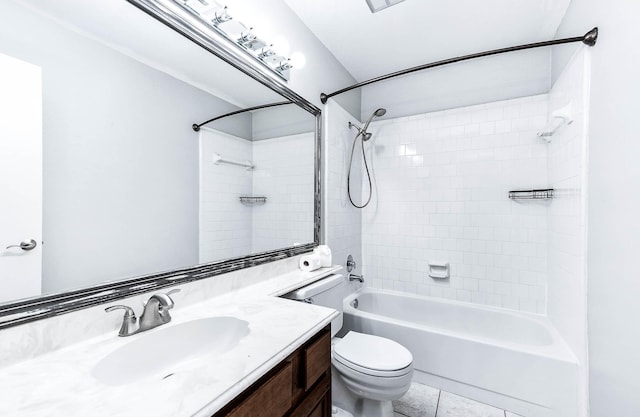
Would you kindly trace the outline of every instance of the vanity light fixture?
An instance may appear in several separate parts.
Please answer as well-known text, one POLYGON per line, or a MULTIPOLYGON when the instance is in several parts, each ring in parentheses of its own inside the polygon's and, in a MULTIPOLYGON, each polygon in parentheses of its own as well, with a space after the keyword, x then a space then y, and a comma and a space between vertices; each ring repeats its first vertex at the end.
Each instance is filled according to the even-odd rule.
MULTIPOLYGON (((286 57, 288 53, 288 42, 280 38, 277 42, 276 47, 262 39, 253 32, 253 28, 249 28, 235 19, 229 12, 228 7, 224 6, 213 0, 156 0, 160 2, 168 2, 177 4, 199 22, 205 24, 234 43, 243 50, 260 61, 264 66, 284 79, 288 81, 290 77, 290 70, 295 67, 300 69, 304 64, 304 55, 302 61, 297 58, 296 62, 302 62, 301 66, 294 65, 293 61, 286 57), (285 44, 285 48, 280 47, 285 44)), ((297 56, 303 54, 296 52, 297 56)))
POLYGON ((272 48, 271 50, 271 46, 267 46, 269 47, 264 47, 258 55, 258 58, 262 60, 264 60, 269 57, 276 55, 276 53, 272 48))
POLYGON ((287 71, 293 67, 290 63, 290 59, 288 59, 288 60, 280 62, 280 64, 275 68, 279 71, 287 71))
POLYGON ((367 3, 372 13, 375 13, 404 1, 405 0, 366 0, 367 3))
POLYGON ((214 15, 213 19, 211 19, 212 23, 217 26, 228 21, 232 20, 232 18, 227 12, 227 7, 225 7, 220 10, 217 10, 214 15))

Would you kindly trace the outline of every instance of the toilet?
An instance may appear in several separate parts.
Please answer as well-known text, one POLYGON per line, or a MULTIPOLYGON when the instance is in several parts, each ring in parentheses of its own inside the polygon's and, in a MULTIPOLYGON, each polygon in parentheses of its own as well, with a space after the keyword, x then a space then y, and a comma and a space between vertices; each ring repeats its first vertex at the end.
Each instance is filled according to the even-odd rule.
POLYGON ((342 327, 343 321, 342 315, 346 284, 346 278, 340 274, 334 274, 285 295, 283 297, 337 309, 341 314, 331 322, 332 346, 332 401, 334 406, 351 413, 355 417, 393 417, 392 401, 402 397, 409 389, 413 374, 413 358, 411 352, 400 344, 387 338, 351 331, 341 338, 335 337, 342 327))

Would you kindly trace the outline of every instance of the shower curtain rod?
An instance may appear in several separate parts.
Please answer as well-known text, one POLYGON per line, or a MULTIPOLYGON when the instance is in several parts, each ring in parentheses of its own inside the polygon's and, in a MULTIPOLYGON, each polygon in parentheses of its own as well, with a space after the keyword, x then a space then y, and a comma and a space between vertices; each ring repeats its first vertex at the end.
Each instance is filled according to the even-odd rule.
POLYGON ((598 28, 596 27, 582 36, 539 42, 498 49, 466 55, 430 63, 402 70, 367 80, 328 94, 321 92, 320 99, 323 104, 326 104, 327 100, 332 97, 360 87, 399 76, 423 70, 450 64, 472 59, 484 57, 503 53, 529 49, 570 43, 581 42, 589 46, 595 46, 598 36, 598 28))
POLYGON ((294 103, 291 101, 284 101, 282 102, 278 102, 262 105, 247 108, 238 110, 215 117, 199 124, 193 124, 192 129, 196 132, 198 132, 202 126, 217 120, 230 116, 247 112, 266 108, 279 106, 294 103))

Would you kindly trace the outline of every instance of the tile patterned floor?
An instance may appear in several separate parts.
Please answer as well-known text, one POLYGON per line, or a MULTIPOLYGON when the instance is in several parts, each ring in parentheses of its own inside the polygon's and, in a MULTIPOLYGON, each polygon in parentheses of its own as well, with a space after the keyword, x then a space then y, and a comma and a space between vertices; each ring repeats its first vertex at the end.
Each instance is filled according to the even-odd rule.
POLYGON ((478 402, 431 387, 417 383, 413 383, 409 391, 399 400, 393 402, 394 411, 395 417, 522 417, 508 411, 503 410, 478 402))

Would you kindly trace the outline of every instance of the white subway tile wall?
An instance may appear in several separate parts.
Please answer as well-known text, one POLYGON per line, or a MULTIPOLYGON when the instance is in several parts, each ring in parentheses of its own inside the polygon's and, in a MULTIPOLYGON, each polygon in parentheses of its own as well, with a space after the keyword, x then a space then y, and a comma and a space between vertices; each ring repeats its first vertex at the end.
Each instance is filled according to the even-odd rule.
POLYGON ((238 197, 252 193, 252 172, 241 167, 224 164, 214 164, 214 154, 218 154, 224 159, 238 161, 252 160, 252 142, 235 136, 203 128, 200 133, 200 179, 199 262, 203 263, 245 255, 251 251, 252 208, 241 205, 238 197))
POLYGON ((547 124, 547 94, 529 97, 375 122, 370 127, 374 139, 367 145, 376 182, 374 200, 362 213, 362 246, 367 284, 373 287, 489 305, 530 312, 544 313, 546 308, 547 236, 547 202, 533 201, 519 202, 508 200, 508 191, 516 189, 547 188, 547 145, 535 135, 547 124), (450 262, 450 279, 441 280, 428 277, 428 265, 430 260, 450 262))
POLYGON ((297 243, 313 243, 314 217, 314 177, 315 137, 314 132, 300 134, 253 142, 253 160, 256 167, 253 178, 253 195, 267 197, 266 204, 253 207, 253 232, 252 253, 292 246, 297 243))
POLYGON ((315 136, 313 132, 252 142, 248 140, 213 130, 202 130, 201 134, 200 171, 201 175, 200 200, 199 262, 203 263, 291 246, 297 243, 313 243, 314 208, 314 174, 315 136), (215 152, 223 158, 239 162, 251 161, 256 168, 250 171, 238 166, 212 163, 215 152), (263 196, 267 198, 265 205, 246 206, 239 201, 240 196, 263 196))

